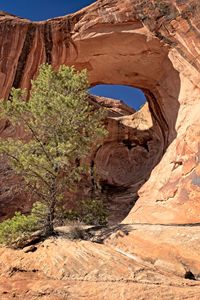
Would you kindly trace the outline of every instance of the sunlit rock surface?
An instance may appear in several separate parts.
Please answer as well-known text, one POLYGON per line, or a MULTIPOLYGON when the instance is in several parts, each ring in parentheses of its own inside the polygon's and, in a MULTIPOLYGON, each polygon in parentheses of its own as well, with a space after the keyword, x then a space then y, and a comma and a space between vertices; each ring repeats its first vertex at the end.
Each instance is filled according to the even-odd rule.
MULTIPOLYGON (((79 69, 87 68, 91 85, 101 83, 130 85, 142 88, 148 98, 152 121, 151 128, 137 128, 137 134, 147 134, 149 139, 149 132, 154 131, 160 149, 154 149, 152 155, 146 153, 146 148, 137 145, 137 150, 131 150, 128 157, 124 154, 127 149, 119 144, 113 147, 116 148, 113 158, 110 158, 108 146, 104 146, 104 154, 98 154, 97 164, 101 165, 101 157, 106 156, 106 160, 101 167, 102 171, 107 167, 109 181, 118 185, 122 180, 122 186, 134 182, 134 167, 137 178, 139 161, 137 157, 141 154, 143 163, 147 157, 147 164, 142 168, 149 178, 149 169, 154 169, 148 181, 139 191, 139 199, 136 205, 128 216, 125 222, 150 222, 175 223, 198 222, 200 205, 199 196, 199 107, 199 5, 197 1, 148 1, 106 1, 98 1, 89 7, 71 15, 53 19, 46 22, 32 22, 7 14, 1 13, 0 20, 0 41, 1 47, 0 70, 0 95, 3 99, 8 97, 12 84, 16 87, 30 88, 30 80, 36 76, 39 65, 44 62, 51 63, 56 69, 62 64, 73 65, 79 69), (120 171, 121 166, 130 159, 130 164, 123 178, 124 170, 120 171), (136 159, 136 166, 130 168, 136 159), (121 155, 117 161, 118 152, 121 155)), ((135 127, 129 120, 130 128, 135 127)), ((127 122, 124 120, 119 123, 127 122)))
POLYGON ((34 246, 25 248, 21 250, 0 249, 0 297, 5 300, 14 298, 37 299, 41 298, 48 299, 83 299, 96 300, 109 299, 113 300, 143 299, 161 300, 180 299, 188 299, 199 300, 200 282, 194 280, 199 278, 200 273, 199 256, 199 232, 194 228, 188 228, 182 227, 178 228, 155 225, 140 225, 130 226, 125 225, 96 233, 97 239, 104 236, 106 245, 87 241, 70 241, 65 238, 52 238, 34 246), (196 238, 195 248, 190 248, 190 238, 193 234, 193 242, 196 238), (186 274, 193 274, 193 280, 185 279, 186 274))
MULTIPOLYGON (((142 88, 149 102, 139 112, 127 114, 119 108, 112 109, 106 123, 110 131, 108 137, 92 158, 99 171, 103 183, 117 187, 128 187, 130 191, 129 197, 139 198, 123 223, 190 224, 200 224, 200 100, 200 77, 199 73, 200 63, 200 8, 197 0, 152 1, 138 0, 99 0, 92 5, 72 15, 35 23, 1 12, 0 17, 0 98, 8 98, 11 87, 30 88, 30 80, 36 76, 40 64, 44 62, 51 63, 56 70, 61 64, 73 65, 79 69, 87 68, 91 86, 98 84, 120 84, 142 88)), ((57 258, 59 273, 58 279, 51 272, 51 259, 58 250, 52 250, 48 257, 45 272, 40 270, 41 277, 37 277, 37 270, 42 268, 37 261, 39 256, 41 260, 50 252, 43 251, 42 244, 37 252, 26 254, 30 261, 19 252, 2 251, 0 264, 1 272, 1 283, 0 287, 3 299, 9 299, 12 292, 19 298, 27 294, 30 299, 42 294, 47 299, 83 299, 131 299, 135 298, 142 299, 199 299, 199 283, 181 279, 177 281, 173 276, 183 276, 185 271, 191 271, 198 279, 200 262, 198 252, 199 247, 198 226, 187 229, 183 227, 150 227, 154 225, 146 225, 141 229, 119 239, 115 238, 105 246, 86 244, 92 254, 97 255, 94 268, 88 269, 94 262, 86 250, 83 257, 75 257, 76 262, 69 271, 63 267, 63 275, 59 261, 63 265, 66 246, 58 244, 55 248, 62 252, 57 258), (125 256, 114 253, 113 246, 140 258, 145 261, 144 276, 137 277, 141 267, 125 256), (146 269, 146 261, 154 264, 153 272, 162 269, 162 274, 155 277, 146 269), (13 260, 22 271, 7 271, 13 264, 13 260), (82 261, 86 262, 87 268, 82 270, 82 261), (158 252, 159 240, 163 243, 158 252), (67 276, 75 279, 68 281, 67 276), (138 273, 132 269, 138 267, 138 273), (88 281, 83 280, 89 274, 88 281), (80 292, 77 296, 77 284, 80 292)), ((75 254, 85 247, 84 241, 79 244, 70 244, 75 254)), ((7 182, 2 162, 1 169, 1 182, 3 187, 7 182)), ((1 135, 5 136, 5 130, 9 131, 9 124, 1 123, 1 135)), ((5 208, 15 204, 9 196, 6 202, 2 202, 5 208)), ((66 254, 67 265, 71 258, 72 252, 66 254)), ((21 136, 22 132, 11 132, 15 136, 21 136)), ((27 205, 24 198, 23 205, 27 205)))

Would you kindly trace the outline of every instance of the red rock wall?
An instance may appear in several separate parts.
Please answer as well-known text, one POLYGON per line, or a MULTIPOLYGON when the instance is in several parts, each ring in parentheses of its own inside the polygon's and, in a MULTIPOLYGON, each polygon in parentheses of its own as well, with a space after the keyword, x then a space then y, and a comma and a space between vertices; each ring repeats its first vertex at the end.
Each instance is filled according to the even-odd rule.
MULTIPOLYGON (((143 89, 148 99, 152 122, 141 122, 141 126, 132 118, 128 117, 123 122, 134 130, 137 135, 143 135, 146 131, 153 132, 153 139, 158 139, 154 145, 152 155, 141 168, 141 172, 146 173, 146 166, 151 160, 151 167, 158 163, 147 182, 139 191, 140 198, 124 222, 177 223, 200 222, 199 212, 200 206, 199 197, 200 189, 199 144, 199 116, 200 112, 199 95, 200 84, 199 65, 200 44, 199 5, 197 1, 176 1, 102 0, 72 15, 42 22, 34 23, 8 15, 1 14, 0 19, 0 97, 7 98, 9 94, 11 86, 30 88, 30 81, 37 73, 39 65, 43 62, 51 63, 56 69, 62 64, 75 65, 78 69, 87 68, 90 82, 92 86, 99 83, 131 85, 143 89)), ((113 180, 118 183, 121 178, 117 175, 123 166, 123 157, 117 156, 118 146, 116 148, 115 161, 102 167, 113 171, 113 180)), ((102 156, 109 153, 109 146, 100 156, 97 163, 102 161, 102 156)), ((134 152, 130 157, 131 163, 138 154, 134 152)), ((128 175, 131 181, 134 176, 131 171, 128 175)), ((141 156, 143 161, 146 154, 142 151, 141 156)), ((119 150, 120 154, 126 149, 119 150)))

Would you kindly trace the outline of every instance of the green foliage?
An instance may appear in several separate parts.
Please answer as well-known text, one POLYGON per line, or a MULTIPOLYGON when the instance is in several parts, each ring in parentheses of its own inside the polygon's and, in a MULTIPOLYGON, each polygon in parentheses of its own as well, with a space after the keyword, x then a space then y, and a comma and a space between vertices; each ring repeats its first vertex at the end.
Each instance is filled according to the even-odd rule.
POLYGON ((106 225, 107 221, 107 213, 102 201, 99 199, 87 199, 89 200, 84 200, 82 201, 80 206, 81 210, 80 215, 81 213, 81 221, 85 223, 85 224, 100 225, 106 225))
POLYGON ((43 204, 39 203, 35 203, 32 210, 31 214, 26 216, 26 215, 21 214, 20 212, 16 212, 13 218, 6 220, 1 223, 0 224, 0 244, 9 245, 13 243, 18 239, 23 236, 27 236, 27 237, 33 232, 39 229, 40 229, 40 223, 42 220, 41 215, 37 214, 40 212, 43 212, 45 208, 43 204))
POLYGON ((63 211, 61 215, 62 217, 63 218, 67 220, 72 221, 80 220, 80 213, 78 211, 74 210, 67 210, 67 211, 63 209, 63 211))
POLYGON ((48 203, 36 201, 38 202, 34 203, 31 211, 31 215, 36 221, 37 219, 37 227, 38 229, 42 229, 45 225, 45 223, 47 218, 48 212, 48 203))
POLYGON ((106 225, 107 223, 107 212, 102 200, 100 199, 87 199, 81 201, 77 210, 73 210, 65 211, 63 214, 64 218, 71 221, 76 220, 85 224, 90 225, 106 225))
POLYGON ((104 111, 100 110, 95 110, 87 101, 88 96, 87 93, 88 84, 86 70, 79 72, 72 67, 62 66, 56 73, 50 65, 42 65, 36 80, 32 81, 32 88, 30 94, 29 101, 26 101, 27 96, 25 91, 18 89, 12 89, 11 97, 9 101, 5 101, 0 104, 0 117, 9 119, 14 126, 21 126, 25 129, 26 136, 25 140, 7 139, 8 140, 0 139, 0 153, 7 156, 11 166, 18 174, 22 175, 28 187, 34 191, 40 201, 42 201, 47 204, 46 223, 46 228, 52 232, 56 206, 64 196, 64 189, 71 190, 75 188, 83 173, 87 172, 87 169, 83 162, 90 151, 92 146, 97 145, 106 134, 102 121, 104 117, 104 111))

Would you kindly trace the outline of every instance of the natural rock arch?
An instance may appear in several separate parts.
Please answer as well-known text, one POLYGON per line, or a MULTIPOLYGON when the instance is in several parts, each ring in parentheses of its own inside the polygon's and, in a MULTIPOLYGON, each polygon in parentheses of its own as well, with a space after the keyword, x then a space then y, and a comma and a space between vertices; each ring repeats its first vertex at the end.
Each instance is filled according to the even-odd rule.
POLYGON ((47 21, 34 23, 5 14, 1 14, 0 33, 0 42, 2 46, 0 61, 0 96, 4 98, 8 97, 12 84, 16 87, 30 88, 30 81, 37 73, 39 65, 44 62, 51 63, 56 69, 62 64, 74 65, 78 69, 87 68, 91 86, 101 83, 129 85, 143 89, 147 97, 152 118, 152 123, 146 121, 146 128, 141 128, 138 116, 130 118, 125 125, 134 129, 136 136, 138 131, 144 135, 150 130, 157 140, 157 146, 151 167, 153 167, 160 161, 147 182, 139 191, 140 198, 135 206, 124 222, 178 223, 193 222, 199 222, 199 169, 199 133, 198 129, 199 121, 199 80, 198 37, 199 31, 196 17, 199 7, 194 7, 194 12, 188 11, 188 6, 178 1, 162 6, 150 1, 148 5, 148 17, 145 13, 143 1, 139 2, 135 0, 114 1, 98 1, 89 8, 82 10, 76 14, 47 21))

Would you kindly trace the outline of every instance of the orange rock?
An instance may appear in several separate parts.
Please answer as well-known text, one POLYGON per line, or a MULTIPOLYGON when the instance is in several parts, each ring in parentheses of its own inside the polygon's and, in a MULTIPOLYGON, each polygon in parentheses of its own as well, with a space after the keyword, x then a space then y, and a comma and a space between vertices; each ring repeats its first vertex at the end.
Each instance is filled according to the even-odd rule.
MULTIPOLYGON (((132 114, 131 110, 117 101, 114 105, 110 99, 96 99, 96 104, 108 107, 109 111, 107 122, 110 135, 93 157, 102 181, 121 187, 129 187, 130 195, 139 196, 138 200, 123 223, 142 223, 173 224, 200 223, 200 117, 200 73, 200 50, 199 27, 200 6, 198 0, 178 1, 99 0, 92 5, 74 14, 42 22, 33 22, 0 12, 0 98, 8 98, 12 86, 30 89, 31 79, 37 75, 39 65, 44 62, 51 63, 56 70, 62 64, 73 65, 79 69, 87 68, 91 86, 102 83, 107 84, 121 84, 142 88, 149 102, 139 112, 132 114)), ((171 227, 155 225, 134 225, 129 235, 123 235, 121 231, 107 239, 107 245, 94 244, 87 242, 68 242, 61 239, 47 241, 39 245, 37 251, 27 253, 5 249, 0 249, 0 298, 4 300, 15 298, 37 299, 42 296, 46 299, 86 299, 90 300, 105 299, 166 299, 199 299, 200 287, 199 282, 193 282, 180 278, 191 272, 198 280, 200 275, 199 238, 198 227, 171 227)), ((21 197, 11 198, 8 193, 5 202, 6 183, 9 187, 16 179, 5 167, 4 161, 1 165, 1 211, 7 215, 19 207, 26 210, 30 205, 30 199, 23 198, 23 207, 21 197)), ((22 129, 15 131, 3 120, 1 126, 1 136, 8 134, 18 137, 24 133, 22 129)))
POLYGON ((37 245, 33 252, 29 251, 5 249, 0 248, 0 298, 4 300, 15 298, 19 299, 23 296, 27 299, 37 299, 41 295, 46 299, 72 299, 76 300, 86 298, 90 300, 107 299, 150 299, 165 300, 176 299, 199 299, 200 285, 199 281, 192 281, 184 278, 189 270, 198 280, 199 264, 199 254, 198 247, 199 235, 194 228, 181 228, 177 230, 160 226, 137 226, 130 227, 124 226, 112 237, 107 240, 107 245, 102 245, 85 241, 69 241, 64 238, 52 238, 37 245), (189 247, 191 243, 190 238, 193 233, 193 242, 196 246, 190 251, 189 247), (129 234, 124 234, 128 230, 129 234))
POLYGON ((122 135, 126 136, 132 134, 140 137, 146 134, 152 141, 148 147, 150 151, 141 144, 133 150, 129 151, 126 147, 112 137, 113 142, 105 146, 97 153, 96 162, 103 180, 109 183, 124 186, 137 184, 141 177, 143 182, 148 179, 147 183, 139 190, 139 200, 124 222, 130 222, 175 223, 198 222, 200 205, 199 198, 199 180, 196 172, 199 162, 199 87, 199 51, 200 47, 198 18, 200 9, 197 1, 188 1, 157 2, 153 1, 145 2, 122 0, 104 1, 98 1, 89 7, 69 16, 57 18, 43 22, 31 22, 2 12, 0 18, 0 43, 2 47, 0 62, 0 98, 8 97, 12 84, 16 87, 30 88, 30 80, 36 76, 40 64, 44 62, 51 63, 56 69, 62 64, 73 65, 79 69, 87 68, 91 86, 100 83, 108 83, 135 86, 143 89, 148 99, 152 122, 150 127, 134 127, 134 120, 127 116, 120 120, 110 120, 109 125, 115 136, 120 123, 125 127, 122 135))

